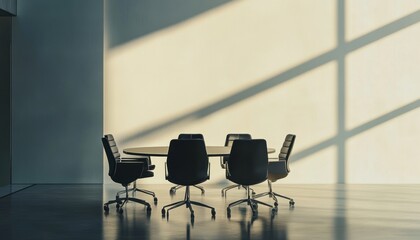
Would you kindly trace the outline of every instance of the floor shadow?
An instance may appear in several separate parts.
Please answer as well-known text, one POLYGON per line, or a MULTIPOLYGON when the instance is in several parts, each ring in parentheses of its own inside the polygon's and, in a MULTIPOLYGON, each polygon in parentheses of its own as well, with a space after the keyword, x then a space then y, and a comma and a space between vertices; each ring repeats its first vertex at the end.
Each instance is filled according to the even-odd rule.
POLYGON ((189 19, 197 15, 230 2, 230 0, 214 0, 210 1, 182 0, 175 1, 169 0, 164 1, 148 0, 125 0, 124 4, 117 0, 107 0, 105 3, 105 9, 106 23, 108 35, 109 47, 112 48, 138 38, 189 19))
POLYGON ((1 186, 0 189, 0 198, 8 196, 12 194, 30 187, 34 186, 34 184, 29 185, 21 184, 12 184, 14 185, 9 185, 1 186))

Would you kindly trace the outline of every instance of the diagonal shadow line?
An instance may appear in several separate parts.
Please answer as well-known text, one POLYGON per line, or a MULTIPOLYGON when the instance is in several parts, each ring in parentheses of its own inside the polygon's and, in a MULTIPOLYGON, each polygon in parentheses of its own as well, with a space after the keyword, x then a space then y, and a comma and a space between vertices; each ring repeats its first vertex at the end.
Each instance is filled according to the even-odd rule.
POLYGON ((420 21, 420 10, 418 10, 397 20, 385 25, 366 34, 349 42, 345 45, 347 53, 363 47, 368 44, 378 40, 398 31, 408 27, 415 24, 420 21))
POLYGON ((164 129, 173 125, 189 119, 196 119, 205 117, 214 113, 222 109, 226 108, 246 99, 261 93, 264 91, 281 84, 291 79, 323 65, 329 62, 337 59, 337 57, 363 47, 369 44, 417 23, 420 22, 420 9, 418 11, 403 17, 379 28, 373 31, 351 41, 339 47, 313 58, 287 70, 280 74, 269 79, 244 89, 238 91, 230 96, 218 100, 203 107, 167 121, 159 123, 138 132, 121 140, 123 144, 128 143, 128 142, 151 134, 164 129))
MULTIPOLYGON (((354 128, 345 132, 343 138, 347 139, 357 135, 386 122, 416 109, 420 107, 420 98, 410 103, 392 111, 370 121, 354 128)), ((291 156, 291 162, 295 162, 331 146, 335 145, 338 139, 337 135, 333 137, 301 151, 291 156)))

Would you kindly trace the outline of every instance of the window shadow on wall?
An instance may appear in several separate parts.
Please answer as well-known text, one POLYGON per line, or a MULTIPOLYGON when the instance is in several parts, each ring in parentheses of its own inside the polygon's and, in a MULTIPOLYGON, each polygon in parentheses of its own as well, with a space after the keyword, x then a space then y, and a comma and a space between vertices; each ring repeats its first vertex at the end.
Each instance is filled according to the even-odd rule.
MULTIPOLYGON (((219 111, 232 106, 254 96, 288 81, 303 74, 319 67, 332 61, 336 61, 341 57, 349 53, 381 39, 408 27, 420 22, 420 11, 415 12, 386 25, 351 41, 338 46, 338 47, 306 61, 279 74, 271 78, 240 90, 235 93, 206 105, 168 120, 164 120, 148 127, 140 130, 121 140, 122 144, 154 134, 165 130, 173 125, 197 120, 206 117, 219 111)), ((400 109, 404 112, 408 109, 413 109, 419 107, 419 101, 415 101, 407 106, 400 109)), ((295 161, 308 155, 305 153, 293 154, 300 157, 294 157, 295 161)), ((344 101, 338 107, 341 109, 339 114, 344 114, 344 101)), ((321 143, 308 149, 316 148, 319 144, 319 151, 326 143, 321 143)), ((334 139, 326 140, 327 143, 334 142, 334 139)), ((401 111, 397 111, 389 114, 394 115, 401 111)), ((337 73, 341 76, 344 73, 337 73)), ((341 95, 343 90, 340 90, 341 95)), ((304 150, 306 153, 308 150, 304 150)))
MULTIPOLYGON (((297 161, 334 145, 337 146, 337 183, 346 183, 345 168, 345 143, 350 138, 420 107, 420 99, 416 100, 366 123, 349 130, 345 130, 346 120, 345 58, 347 54, 357 50, 391 35, 420 22, 420 9, 414 12, 376 29, 350 41, 345 41, 345 7, 344 0, 337 0, 337 47, 288 69, 270 78, 238 91, 230 95, 185 113, 181 113, 176 117, 159 121, 154 124, 140 129, 131 135, 120 140, 122 144, 163 132, 175 125, 187 124, 209 116, 263 92, 331 62, 336 62, 338 67, 336 79, 337 83, 337 135, 293 154, 292 161, 297 161)), ((109 17, 113 34, 111 38, 111 45, 115 46, 184 20, 202 12, 221 5, 227 1, 219 1, 215 3, 208 3, 202 4, 203 2, 191 4, 188 9, 183 9, 178 12, 178 8, 173 8, 182 5, 171 2, 167 4, 156 4, 149 1, 142 1, 141 4, 137 2, 129 9, 114 11, 119 14, 109 17), (157 21, 150 24, 138 24, 148 26, 147 29, 135 29, 136 25, 124 26, 126 22, 136 22, 137 17, 139 22, 144 21, 157 21), (144 16, 140 17, 145 9, 153 9, 144 16), (162 12, 161 16, 153 16, 158 12, 162 12), (153 14, 148 19, 147 14, 153 14), (166 13, 170 16, 162 17, 166 13), (122 29, 117 31, 114 29, 122 29)), ((108 8, 112 7, 117 8, 116 3, 109 1, 108 8)))
MULTIPOLYGON (((153 125, 143 128, 131 135, 121 140, 123 144, 155 134, 162 132, 175 125, 188 124, 211 115, 280 85, 297 77, 331 62, 337 62, 337 74, 336 78, 337 84, 337 134, 329 139, 315 144, 292 155, 291 162, 298 161, 332 146, 337 146, 337 183, 346 183, 345 167, 346 153, 345 145, 347 140, 355 136, 412 111, 420 107, 420 99, 415 100, 356 127, 346 130, 346 78, 345 58, 348 54, 420 22, 420 10, 416 11, 350 41, 346 41, 345 34, 345 0, 337 0, 337 47, 288 69, 270 78, 236 92, 228 96, 188 112, 179 114, 177 117, 160 121, 153 125)), ((336 188, 336 214, 334 222, 335 226, 334 239, 346 239, 347 234, 346 209, 346 189, 336 188)), ((111 38, 111 47, 152 32, 160 28, 169 26, 169 18, 156 21, 149 29, 145 29, 124 33, 119 37, 111 38)), ((173 17, 175 23, 186 19, 188 14, 182 12, 179 16, 173 17)), ((191 10, 190 16, 202 12, 203 8, 191 10)), ((136 18, 135 14, 127 17, 136 18)), ((115 24, 123 24, 123 21, 115 24)))

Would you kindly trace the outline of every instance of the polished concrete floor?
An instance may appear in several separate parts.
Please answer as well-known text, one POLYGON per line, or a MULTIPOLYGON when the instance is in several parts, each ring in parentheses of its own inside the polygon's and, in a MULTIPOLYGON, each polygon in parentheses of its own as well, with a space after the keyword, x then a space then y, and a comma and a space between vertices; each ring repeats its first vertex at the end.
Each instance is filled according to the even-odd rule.
MULTIPOLYGON (((140 186, 157 192, 159 203, 153 206, 153 199, 140 193, 135 195, 146 200, 152 204, 152 211, 149 216, 144 207, 130 202, 121 214, 117 213, 114 205, 110 207, 110 212, 106 215, 102 208, 103 202, 113 198, 116 191, 121 190, 118 185, 35 185, 0 199, 0 239, 213 239, 420 239, 420 185, 288 185, 280 184, 274 186, 276 192, 293 197, 296 203, 295 208, 289 208, 287 200, 280 200, 279 212, 272 217, 269 208, 260 205, 258 216, 253 219, 251 209, 245 205, 233 208, 231 219, 227 218, 226 209, 227 204, 245 196, 245 191, 236 189, 229 191, 226 198, 221 197, 220 186, 205 185, 206 193, 202 197, 198 190, 192 189, 192 200, 201 201, 215 207, 217 212, 215 220, 211 218, 210 210, 196 207, 194 221, 191 220, 189 212, 185 207, 174 209, 168 219, 161 216, 161 206, 183 199, 184 189, 179 190, 175 196, 171 197, 168 190, 171 185, 154 185, 140 186)), ((266 191, 266 185, 262 184, 253 188, 258 192, 266 191)), ((273 203, 269 198, 260 198, 263 202, 273 203)))

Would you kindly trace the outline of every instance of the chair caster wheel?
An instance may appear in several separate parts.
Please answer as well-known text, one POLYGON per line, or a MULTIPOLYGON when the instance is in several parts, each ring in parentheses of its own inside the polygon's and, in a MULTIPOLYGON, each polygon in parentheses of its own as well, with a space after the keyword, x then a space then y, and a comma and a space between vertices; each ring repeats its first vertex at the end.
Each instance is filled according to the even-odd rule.
POLYGON ((158 198, 156 197, 154 197, 154 204, 157 204, 158 202, 158 198))
POLYGON ((162 216, 163 217, 164 217, 166 213, 165 209, 163 209, 161 210, 162 216))
POLYGON ((147 213, 151 213, 152 209, 150 206, 147 206, 147 210, 146 208, 147 212, 147 213))
POLYGON ((292 200, 289 201, 289 206, 294 206, 295 204, 296 203, 292 200))
POLYGON ((103 208, 106 213, 110 212, 109 211, 109 209, 108 205, 104 205, 103 208))
POLYGON ((229 208, 227 208, 227 217, 230 218, 231 216, 231 209, 229 208))
POLYGON ((279 204, 276 202, 274 204, 275 207, 278 207, 279 204))
POLYGON ((123 209, 121 208, 120 208, 116 211, 120 214, 124 213, 123 212, 123 209))
POLYGON ((213 218, 214 216, 215 218, 216 212, 213 208, 211 212, 213 218))
POLYGON ((171 189, 169 192, 171 196, 176 194, 176 190, 175 189, 171 189))

